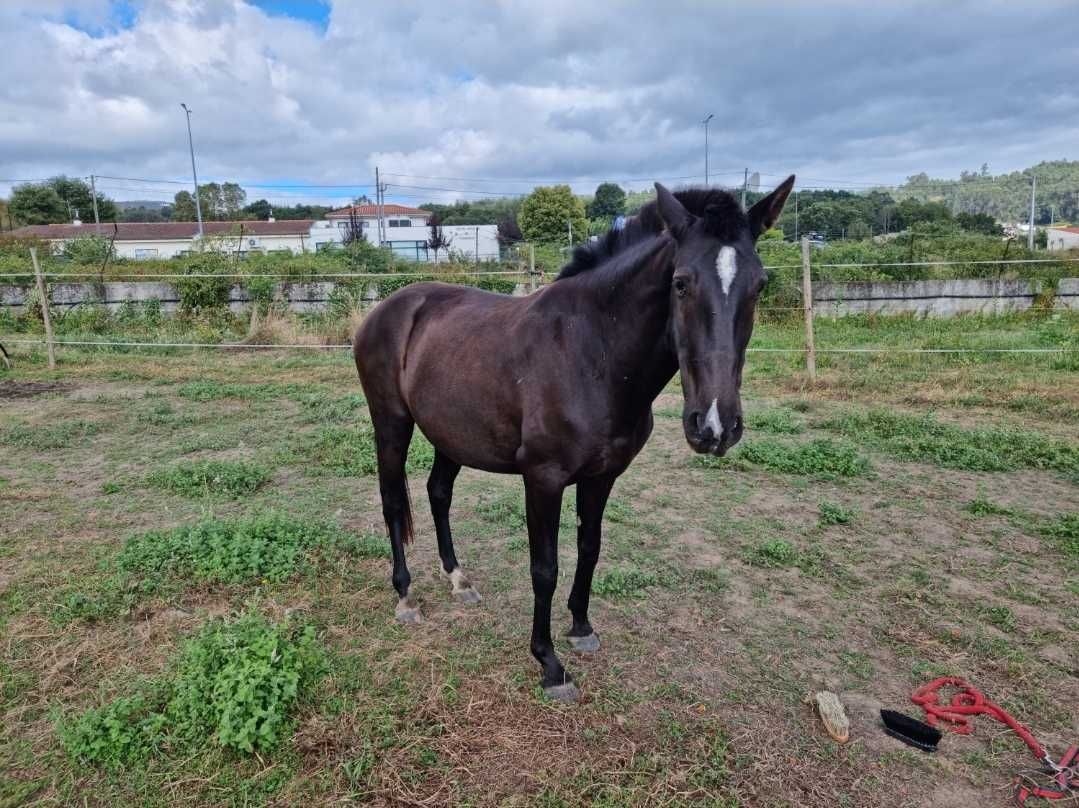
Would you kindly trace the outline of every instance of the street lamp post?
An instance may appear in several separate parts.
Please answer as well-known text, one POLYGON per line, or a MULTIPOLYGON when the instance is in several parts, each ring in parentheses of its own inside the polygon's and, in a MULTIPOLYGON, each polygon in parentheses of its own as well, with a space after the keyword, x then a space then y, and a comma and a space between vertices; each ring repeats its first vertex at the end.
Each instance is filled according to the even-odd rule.
POLYGON ((190 119, 191 111, 184 102, 179 105, 184 109, 186 114, 188 134, 194 186, 194 191, 198 228, 198 235, 200 239, 203 237, 203 226, 199 191, 191 128, 190 119))
POLYGON ((705 138, 705 185, 709 185, 709 157, 708 134, 708 124, 715 114, 709 113, 703 121, 704 126, 705 138))

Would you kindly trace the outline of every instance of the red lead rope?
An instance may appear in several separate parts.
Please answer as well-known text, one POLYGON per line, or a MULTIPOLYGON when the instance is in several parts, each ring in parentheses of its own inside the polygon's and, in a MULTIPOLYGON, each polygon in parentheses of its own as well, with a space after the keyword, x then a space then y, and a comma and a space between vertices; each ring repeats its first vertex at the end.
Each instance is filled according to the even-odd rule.
POLYGON ((941 721, 949 723, 953 731, 960 734, 970 734, 974 731, 969 716, 985 714, 1006 725, 1025 742, 1039 762, 1048 766, 1047 771, 1055 775, 1053 779, 1058 788, 1046 788, 1022 786, 1017 793, 1018 803, 1023 804, 1029 796, 1037 796, 1049 799, 1058 799, 1068 796, 1069 789, 1079 787, 1079 773, 1075 770, 1079 762, 1079 748, 1073 746, 1068 750, 1060 764, 1055 764, 1029 730, 998 705, 987 700, 984 695, 964 680, 956 677, 941 677, 931 681, 912 694, 912 701, 925 710, 928 724, 935 726, 941 721), (959 689, 949 704, 940 704, 939 689, 949 686, 959 689))

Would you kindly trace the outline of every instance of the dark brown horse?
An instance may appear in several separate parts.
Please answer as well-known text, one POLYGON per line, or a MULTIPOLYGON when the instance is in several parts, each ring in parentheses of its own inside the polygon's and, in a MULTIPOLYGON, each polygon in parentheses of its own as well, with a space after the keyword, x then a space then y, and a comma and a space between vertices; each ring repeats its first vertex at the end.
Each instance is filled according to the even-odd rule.
POLYGON ((747 212, 725 191, 700 189, 672 193, 657 183, 657 200, 599 242, 580 247, 552 285, 521 299, 458 286, 422 282, 402 289, 377 306, 354 336, 353 351, 375 430, 380 491, 392 549, 398 620, 419 621, 403 549, 413 535, 405 470, 406 453, 416 424, 436 449, 427 485, 442 565, 456 596, 467 603, 480 601, 455 557, 448 518, 454 481, 462 466, 524 476, 534 605, 531 651, 542 667, 542 684, 550 697, 571 701, 579 694, 555 653, 551 635, 551 605, 557 579, 557 533, 565 487, 576 484, 578 563, 568 604, 573 620, 567 637, 576 651, 595 651, 600 645, 588 617, 591 584, 600 549, 601 518, 613 484, 644 445, 653 427, 651 404, 678 371, 684 394, 683 427, 688 444, 697 452, 723 455, 744 431, 739 391, 756 301, 767 277, 754 248, 757 237, 776 222, 795 179, 791 177, 747 212))

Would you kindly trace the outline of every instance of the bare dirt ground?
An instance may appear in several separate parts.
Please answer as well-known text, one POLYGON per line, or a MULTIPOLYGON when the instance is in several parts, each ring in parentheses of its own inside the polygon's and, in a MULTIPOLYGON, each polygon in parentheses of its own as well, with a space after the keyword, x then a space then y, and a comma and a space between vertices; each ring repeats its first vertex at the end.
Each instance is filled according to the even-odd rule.
MULTIPOLYGON (((426 621, 417 627, 396 624, 386 557, 327 557, 282 583, 225 584, 192 580, 103 616, 69 618, 72 591, 101 598, 110 560, 130 534, 272 507, 336 523, 355 534, 383 533, 376 481, 312 450, 325 424, 308 414, 310 396, 329 404, 359 391, 345 358, 271 354, 145 357, 72 354, 56 375, 22 364, 0 384, 0 805, 189 804, 928 806, 1008 805, 1015 773, 1033 763, 1020 740, 984 716, 969 736, 947 734, 935 756, 915 751, 884 735, 877 715, 883 705, 921 718, 909 695, 935 675, 961 675, 1010 711, 1056 754, 1079 739, 1079 571, 1072 541, 1053 531, 1079 510, 1079 477, 1058 467, 981 471, 907 457, 885 443, 838 432, 834 419, 876 407, 899 413, 936 410, 938 420, 965 429, 1004 425, 1076 448, 1079 373, 1012 362, 959 367, 935 359, 916 366, 830 363, 814 388, 782 361, 755 363, 745 384, 746 412, 772 414, 744 442, 769 442, 780 456, 818 440, 851 447, 864 464, 848 475, 833 473, 816 454, 796 473, 742 458, 702 465, 682 439, 676 385, 657 400, 655 436, 613 493, 593 604, 593 621, 604 645, 595 656, 575 655, 560 638, 559 650, 582 689, 582 702, 567 707, 542 700, 527 646, 532 607, 519 479, 463 471, 451 511, 459 558, 484 600, 477 608, 458 605, 441 579, 422 471, 410 479, 418 534, 408 558, 426 621), (290 738, 269 757, 238 757, 207 747, 184 757, 163 754, 113 772, 74 762, 58 742, 56 723, 129 692, 134 682, 166 672, 178 647, 208 620, 248 604, 275 618, 299 614, 314 624, 333 661, 329 672, 296 712, 290 738), (192 459, 246 460, 267 470, 270 482, 237 499, 183 496, 147 484, 150 473, 192 459), (832 742, 803 698, 819 688, 838 692, 852 721, 850 743, 832 742), (263 386, 258 395, 226 394, 204 401, 181 392, 191 381, 263 386)), ((569 627, 564 605, 575 561, 571 503, 562 536, 556 627, 569 627)))

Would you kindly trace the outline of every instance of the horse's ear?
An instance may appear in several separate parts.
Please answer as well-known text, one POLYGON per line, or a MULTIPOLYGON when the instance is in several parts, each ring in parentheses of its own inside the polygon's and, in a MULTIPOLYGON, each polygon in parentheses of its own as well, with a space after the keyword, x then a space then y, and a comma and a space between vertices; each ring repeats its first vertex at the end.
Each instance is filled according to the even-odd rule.
POLYGON ((752 238, 756 241, 761 234, 773 226, 779 218, 785 203, 795 183, 795 175, 791 175, 771 193, 753 205, 748 214, 752 238))
POLYGON ((692 216, 667 188, 656 181, 655 186, 657 193, 657 209, 661 219, 666 227, 677 240, 691 222, 692 216))

